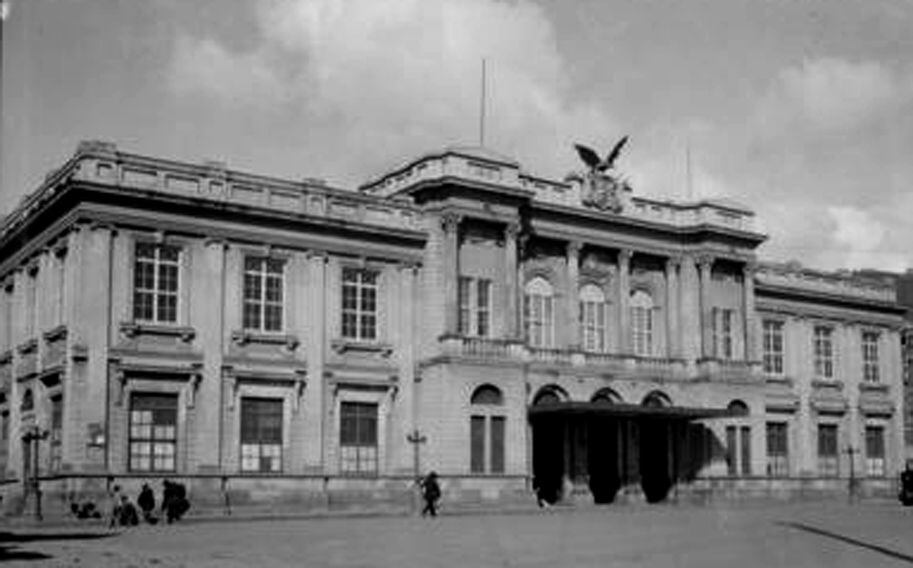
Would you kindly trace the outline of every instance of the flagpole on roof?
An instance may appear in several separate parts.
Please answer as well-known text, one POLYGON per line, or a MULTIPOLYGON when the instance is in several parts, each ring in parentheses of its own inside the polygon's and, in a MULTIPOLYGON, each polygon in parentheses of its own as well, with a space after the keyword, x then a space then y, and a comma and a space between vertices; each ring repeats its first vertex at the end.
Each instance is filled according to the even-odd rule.
POLYGON ((486 59, 482 57, 481 66, 481 78, 480 101, 479 141, 479 146, 484 148, 485 134, 486 87, 486 59))

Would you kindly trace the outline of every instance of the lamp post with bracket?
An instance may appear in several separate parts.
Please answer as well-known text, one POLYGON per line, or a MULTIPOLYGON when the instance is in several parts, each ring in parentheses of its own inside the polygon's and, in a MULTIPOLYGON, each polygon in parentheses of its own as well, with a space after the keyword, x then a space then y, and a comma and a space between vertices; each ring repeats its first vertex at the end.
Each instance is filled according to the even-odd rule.
POLYGON ((39 471, 40 459, 39 460, 40 448, 40 442, 47 439, 49 435, 49 431, 41 428, 37 425, 29 425, 22 435, 22 442, 30 448, 32 464, 30 468, 30 479, 26 480, 29 489, 34 495, 34 512, 35 518, 39 521, 43 519, 41 507, 41 495, 39 471))
MULTIPOLYGON (((414 476, 416 484, 420 485, 421 476, 420 467, 420 445, 427 442, 427 437, 420 432, 418 428, 415 428, 411 433, 407 434, 407 441, 413 445, 413 462, 414 476)), ((413 508, 417 511, 419 502, 417 494, 414 494, 413 501, 413 508)))

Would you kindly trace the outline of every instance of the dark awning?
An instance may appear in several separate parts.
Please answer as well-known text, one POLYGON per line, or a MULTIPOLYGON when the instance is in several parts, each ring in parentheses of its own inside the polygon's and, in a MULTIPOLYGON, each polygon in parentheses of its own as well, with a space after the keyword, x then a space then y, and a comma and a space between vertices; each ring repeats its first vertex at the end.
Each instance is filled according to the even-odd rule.
POLYGON ((528 413, 531 418, 554 416, 596 416, 653 419, 669 419, 688 420, 714 418, 734 417, 741 414, 725 408, 708 408, 675 406, 667 407, 659 407, 620 403, 609 404, 604 402, 561 402, 540 404, 529 407, 528 413))

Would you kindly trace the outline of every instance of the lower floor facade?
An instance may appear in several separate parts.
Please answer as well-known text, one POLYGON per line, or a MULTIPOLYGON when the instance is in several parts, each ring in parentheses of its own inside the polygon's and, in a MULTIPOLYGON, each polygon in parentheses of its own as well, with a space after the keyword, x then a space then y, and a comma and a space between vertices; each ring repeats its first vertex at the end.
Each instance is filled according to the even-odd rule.
POLYGON ((197 502, 216 508, 274 502, 308 507, 389 502, 409 503, 416 476, 434 470, 442 477, 446 498, 457 502, 531 500, 533 491, 548 502, 662 501, 700 495, 751 496, 844 491, 852 484, 864 493, 891 493, 904 460, 903 425, 887 395, 821 384, 806 390, 766 379, 747 364, 727 375, 675 362, 653 369, 632 360, 599 369, 553 361, 503 362, 442 357, 409 369, 371 354, 357 364, 327 365, 318 381, 291 365, 255 366, 240 360, 216 366, 122 358, 109 361, 107 388, 98 393, 80 370, 21 382, 23 405, 3 417, 6 452, 3 509, 10 514, 25 511, 34 499, 36 472, 47 508, 65 511, 68 503, 86 497, 99 499, 113 482, 127 489, 164 478, 185 480, 197 502))

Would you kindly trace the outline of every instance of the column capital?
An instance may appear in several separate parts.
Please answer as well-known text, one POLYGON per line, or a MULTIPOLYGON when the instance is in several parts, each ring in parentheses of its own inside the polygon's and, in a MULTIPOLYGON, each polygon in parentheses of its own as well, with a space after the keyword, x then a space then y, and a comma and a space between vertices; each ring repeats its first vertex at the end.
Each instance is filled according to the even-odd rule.
POLYGON ((674 254, 667 257, 665 263, 665 267, 667 272, 671 272, 678 268, 682 265, 684 259, 683 255, 674 254))
POLYGON ((507 223, 504 230, 504 234, 507 239, 514 240, 518 237, 522 229, 522 227, 519 221, 514 220, 507 223))
POLYGON ((695 260, 699 268, 703 271, 709 271, 712 267, 714 263, 715 259, 712 255, 708 254, 700 254, 695 257, 695 260))
POLYGON ((757 271, 759 267, 759 262, 755 259, 750 259, 745 262, 742 268, 745 277, 749 277, 754 275, 757 271))
POLYGON ((316 259, 325 262, 329 259, 329 254, 327 251, 318 249, 311 249, 306 251, 305 255, 308 260, 316 259))
POLYGON ((454 212, 445 212, 440 216, 441 225, 446 234, 455 233, 456 232, 463 217, 459 214, 454 212))
POLYGON ((210 247, 227 248, 228 246, 228 240, 220 237, 207 237, 203 243, 205 247, 210 247))
POLYGON ((578 256, 583 246, 582 242, 574 240, 576 241, 569 241, 567 245, 567 256, 578 256))
POLYGON ((623 263, 627 265, 630 261, 633 255, 633 250, 625 248, 621 248, 618 252, 618 258, 619 264, 623 263))

